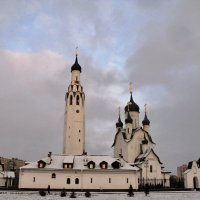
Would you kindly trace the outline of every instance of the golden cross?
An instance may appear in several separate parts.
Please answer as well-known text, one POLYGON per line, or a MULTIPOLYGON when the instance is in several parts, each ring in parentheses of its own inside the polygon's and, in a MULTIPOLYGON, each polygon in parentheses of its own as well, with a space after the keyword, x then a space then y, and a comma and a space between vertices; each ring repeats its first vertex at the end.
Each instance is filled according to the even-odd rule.
POLYGON ((147 104, 144 105, 145 109, 145 114, 147 111, 147 104))
POLYGON ((120 105, 118 108, 118 113, 120 117, 120 105))
POLYGON ((76 48, 76 56, 78 56, 78 45, 76 48))
POLYGON ((130 93, 132 93, 132 82, 130 81, 129 85, 130 93))

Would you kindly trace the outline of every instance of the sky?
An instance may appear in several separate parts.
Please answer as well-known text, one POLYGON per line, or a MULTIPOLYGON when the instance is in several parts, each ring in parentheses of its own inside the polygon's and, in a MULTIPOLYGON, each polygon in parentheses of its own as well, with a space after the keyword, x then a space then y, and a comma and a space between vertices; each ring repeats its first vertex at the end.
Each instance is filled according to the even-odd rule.
POLYGON ((112 145, 116 131, 115 124, 118 117, 118 107, 121 107, 121 116, 124 121, 123 109, 129 100, 129 82, 133 82, 133 98, 140 107, 140 122, 144 116, 144 104, 147 104, 151 135, 156 145, 156 151, 167 170, 176 173, 176 167, 188 162, 199 158, 200 146, 200 135, 199 131, 200 115, 200 79, 200 0, 170 0, 166 1, 154 0, 16 0, 0 0, 0 152, 0 156, 34 161, 46 156, 49 151, 57 154, 62 153, 62 145, 64 121, 64 99, 70 80, 71 67, 75 60, 75 52, 77 45, 79 50, 79 63, 82 67, 81 80, 86 96, 86 149, 89 154, 113 155, 112 145))

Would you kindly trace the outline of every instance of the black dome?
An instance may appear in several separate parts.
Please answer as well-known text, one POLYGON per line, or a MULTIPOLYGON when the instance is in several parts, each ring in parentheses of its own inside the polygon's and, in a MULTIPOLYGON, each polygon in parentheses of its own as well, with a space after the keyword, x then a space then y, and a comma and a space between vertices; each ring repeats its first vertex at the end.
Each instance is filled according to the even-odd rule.
POLYGON ((130 103, 130 104, 125 106, 125 112, 129 111, 127 110, 132 111, 139 112, 140 107, 139 109, 139 107, 134 101, 132 97, 132 93, 131 92, 130 103))
POLYGON ((128 115, 126 119, 125 120, 126 125, 128 123, 132 123, 133 121, 131 117, 129 112, 128 111, 128 115))
POLYGON ((123 124, 119 115, 118 122, 116 123, 116 127, 123 127, 123 124))
POLYGON ((147 117, 146 113, 145 112, 145 116, 143 121, 142 122, 143 125, 150 125, 150 122, 148 118, 147 117))
POLYGON ((71 72, 75 70, 77 70, 81 72, 81 66, 79 65, 77 55, 76 58, 75 62, 72 66, 71 68, 71 72))
POLYGON ((148 144, 148 140, 146 138, 144 133, 144 139, 142 140, 142 144, 148 144))

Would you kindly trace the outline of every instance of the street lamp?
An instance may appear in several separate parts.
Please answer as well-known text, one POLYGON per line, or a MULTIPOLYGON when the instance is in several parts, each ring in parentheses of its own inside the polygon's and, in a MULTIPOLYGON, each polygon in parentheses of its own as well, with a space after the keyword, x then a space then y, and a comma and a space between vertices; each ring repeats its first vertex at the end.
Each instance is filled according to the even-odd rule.
POLYGON ((147 183, 147 169, 149 165, 148 161, 147 159, 144 163, 144 165, 146 169, 146 185, 147 183))

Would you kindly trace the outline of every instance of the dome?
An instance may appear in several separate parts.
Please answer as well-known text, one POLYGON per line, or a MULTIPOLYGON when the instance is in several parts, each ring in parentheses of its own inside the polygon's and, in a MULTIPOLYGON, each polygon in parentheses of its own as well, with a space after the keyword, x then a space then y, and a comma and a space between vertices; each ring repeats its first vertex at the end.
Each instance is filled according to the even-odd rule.
POLYGON ((130 104, 125 106, 125 112, 127 112, 129 108, 129 111, 132 111, 139 112, 140 107, 139 109, 139 107, 134 101, 132 97, 132 93, 131 92, 130 103, 130 104))
POLYGON ((128 115, 126 119, 125 120, 126 125, 128 123, 132 123, 133 121, 131 117, 129 112, 128 111, 128 115))
POLYGON ((142 140, 142 144, 148 144, 148 140, 146 138, 144 134, 144 139, 142 140))
POLYGON ((145 116, 143 121, 142 122, 143 125, 150 125, 150 122, 148 118, 147 117, 146 113, 145 112, 145 116))
POLYGON ((76 54, 76 59, 74 64, 73 64, 71 68, 71 72, 75 70, 77 70, 81 72, 81 66, 79 65, 77 56, 76 54))
POLYGON ((123 125, 123 124, 119 115, 118 122, 116 123, 116 127, 121 127, 122 129, 123 125))

